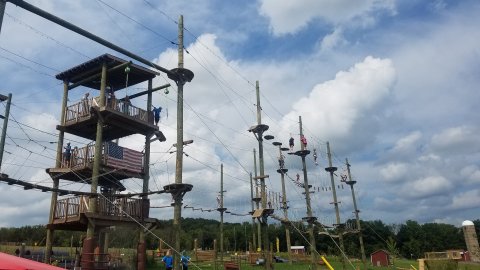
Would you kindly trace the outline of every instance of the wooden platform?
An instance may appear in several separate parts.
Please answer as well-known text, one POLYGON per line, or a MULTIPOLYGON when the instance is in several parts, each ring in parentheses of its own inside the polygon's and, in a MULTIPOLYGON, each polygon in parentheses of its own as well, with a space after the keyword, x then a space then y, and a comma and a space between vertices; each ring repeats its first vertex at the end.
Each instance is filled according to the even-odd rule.
MULTIPOLYGON (((119 146, 113 142, 102 143, 101 149, 102 149, 99 172, 99 185, 117 189, 121 191, 126 190, 119 181, 129 178, 139 178, 143 179, 144 175, 143 170, 143 153, 130 149, 119 146)), ((69 159, 63 156, 59 168, 50 168, 45 171, 54 179, 60 179, 83 183, 91 184, 94 158, 95 144, 91 143, 79 148, 73 149, 69 159)))
POLYGON ((97 213, 92 213, 88 211, 88 196, 75 196, 58 200, 55 208, 53 222, 47 225, 48 229, 71 230, 83 231, 87 229, 88 221, 92 220, 96 227, 123 226, 138 226, 137 222, 155 223, 156 219, 149 218, 149 200, 136 199, 130 198, 109 198, 101 197, 97 198, 97 213))
POLYGON ((96 139, 97 122, 100 117, 104 120, 103 133, 103 137, 104 141, 108 141, 139 133, 143 135, 151 135, 159 130, 158 126, 154 125, 152 113, 132 105, 127 105, 118 99, 112 100, 105 106, 96 106, 99 102, 99 96, 85 101, 80 101, 68 106, 66 110, 65 123, 57 126, 57 130, 62 131, 92 140, 96 139))
MULTIPOLYGON (((142 176, 137 173, 133 173, 103 166, 101 166, 99 171, 100 175, 98 181, 98 185, 103 187, 114 188, 120 191, 124 191, 126 189, 121 182, 121 180, 132 178, 142 178, 142 176)), ((93 161, 89 166, 81 168, 49 168, 45 170, 51 177, 53 179, 57 178, 74 182, 91 184, 92 177, 92 173, 93 161)))

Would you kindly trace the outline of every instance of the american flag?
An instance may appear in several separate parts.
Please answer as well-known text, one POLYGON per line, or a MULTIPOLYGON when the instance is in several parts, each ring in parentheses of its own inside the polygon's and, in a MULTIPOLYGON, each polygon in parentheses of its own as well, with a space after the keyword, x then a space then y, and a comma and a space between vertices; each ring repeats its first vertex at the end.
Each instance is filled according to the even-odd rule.
POLYGON ((124 148, 112 142, 106 142, 107 150, 107 156, 106 165, 116 168, 120 169, 124 169, 132 172, 141 173, 143 168, 143 154, 134 150, 124 148))

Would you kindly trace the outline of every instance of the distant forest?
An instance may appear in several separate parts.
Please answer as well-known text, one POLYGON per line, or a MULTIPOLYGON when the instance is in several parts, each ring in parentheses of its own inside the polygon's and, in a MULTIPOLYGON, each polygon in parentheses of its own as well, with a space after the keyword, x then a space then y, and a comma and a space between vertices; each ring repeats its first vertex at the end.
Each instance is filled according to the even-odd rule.
MULTIPOLYGON (((394 224, 388 225, 379 220, 373 221, 361 221, 362 231, 366 253, 367 255, 379 249, 384 249, 400 257, 416 259, 423 257, 424 252, 443 251, 453 249, 466 249, 462 228, 448 224, 436 223, 427 223, 423 224, 410 220, 403 224, 394 224)), ((219 221, 197 218, 184 218, 181 223, 182 231, 181 236, 183 249, 192 251, 194 239, 197 239, 198 247, 205 249, 213 249, 215 239, 219 239, 220 225, 219 221)), ((17 228, 0 228, 0 243, 24 243, 29 246, 45 246, 46 229, 44 225, 36 225, 17 228)), ((242 223, 224 223, 224 246, 226 251, 245 251, 253 240, 252 235, 252 222, 242 223)), ((134 230, 123 228, 112 228, 109 246, 120 248, 135 248, 138 238, 138 233, 134 230)), ((152 250, 159 247, 159 238, 173 245, 173 233, 172 220, 167 221, 161 221, 157 229, 147 236, 147 247, 152 250)), ((54 240, 54 246, 78 247, 85 232, 55 231, 54 240)), ((323 234, 316 234, 316 241, 317 249, 320 253, 332 255, 340 254, 333 241, 339 240, 323 234)), ((286 251, 285 228, 283 224, 270 224, 269 229, 269 239, 275 248, 276 237, 280 242, 280 251, 286 251)), ((307 227, 301 223, 294 223, 290 229, 291 235, 291 244, 309 246, 306 242, 307 237, 307 227)), ((358 234, 345 234, 344 241, 346 254, 353 257, 360 257, 358 234)), ((474 224, 478 235, 480 235, 480 220, 474 220, 474 224)), ((335 235, 335 230, 329 232, 335 235)), ((164 243, 162 248, 168 248, 164 243)))

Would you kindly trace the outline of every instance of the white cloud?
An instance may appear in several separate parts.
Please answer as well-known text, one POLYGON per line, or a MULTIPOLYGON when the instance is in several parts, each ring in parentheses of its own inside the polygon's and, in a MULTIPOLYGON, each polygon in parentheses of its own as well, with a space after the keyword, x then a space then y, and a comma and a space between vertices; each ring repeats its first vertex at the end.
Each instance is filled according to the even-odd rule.
POLYGON ((289 1, 261 0, 260 9, 260 13, 265 16, 270 20, 270 27, 275 35, 281 35, 293 33, 303 28, 309 23, 315 19, 319 18, 331 24, 342 24, 356 18, 361 18, 361 20, 372 20, 371 13, 380 10, 386 10, 393 12, 395 8, 393 0, 369 0, 365 1, 337 0, 307 0, 289 1))
POLYGON ((406 183, 402 191, 406 197, 417 198, 425 198, 431 196, 449 193, 454 186, 445 178, 441 176, 426 176, 428 177, 421 178, 409 183, 406 183))
POLYGON ((432 149, 435 151, 446 152, 450 154, 464 154, 468 152, 473 153, 480 151, 480 137, 478 136, 480 129, 476 127, 468 126, 460 126, 446 129, 437 134, 432 137, 432 149))
POLYGON ((388 59, 381 59, 368 56, 361 62, 356 64, 348 70, 338 72, 333 80, 316 85, 310 93, 293 104, 293 110, 287 114, 282 122, 285 130, 297 130, 298 128, 287 119, 296 119, 299 115, 315 124, 311 131, 323 138, 331 138, 338 137, 343 138, 350 135, 353 126, 359 121, 367 122, 375 120, 368 115, 370 110, 379 102, 388 95, 395 82, 395 70, 392 62, 388 59))
POLYGON ((470 165, 466 166, 460 170, 460 175, 464 178, 461 180, 463 180, 467 183, 471 184, 475 184, 480 183, 480 170, 478 166, 476 165, 470 165))
POLYGON ((399 163, 395 162, 396 163, 391 163, 380 169, 380 173, 386 181, 390 182, 391 181, 397 181, 403 179, 406 175, 408 171, 408 168, 407 164, 403 163, 399 163))
POLYGON ((320 46, 320 51, 325 53, 339 46, 344 46, 348 44, 348 42, 343 36, 343 29, 341 28, 336 28, 331 34, 324 36, 320 43, 319 48, 320 46))
POLYGON ((455 210, 464 210, 468 209, 477 208, 480 206, 480 191, 476 189, 475 190, 471 190, 461 193, 455 194, 452 199, 452 204, 448 207, 455 210))
POLYGON ((419 131, 415 131, 400 139, 396 142, 394 147, 391 151, 396 154, 409 152, 407 153, 410 153, 415 152, 415 149, 419 146, 418 143, 422 136, 422 133, 419 131))

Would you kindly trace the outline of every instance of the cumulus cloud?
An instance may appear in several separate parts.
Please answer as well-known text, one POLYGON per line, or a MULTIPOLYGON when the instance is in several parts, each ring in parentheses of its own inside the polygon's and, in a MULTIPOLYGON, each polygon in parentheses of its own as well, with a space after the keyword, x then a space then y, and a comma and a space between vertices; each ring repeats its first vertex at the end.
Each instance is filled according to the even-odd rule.
POLYGON ((355 18, 359 18, 363 20, 372 20, 371 13, 380 10, 386 10, 393 12, 395 8, 393 0, 370 0, 361 2, 348 0, 309 0, 291 1, 261 0, 260 7, 260 13, 269 19, 271 29, 275 35, 282 35, 296 32, 304 27, 313 20, 319 18, 331 24, 341 24, 349 21, 355 18))
POLYGON ((464 210, 468 209, 477 208, 480 206, 480 191, 478 190, 470 190, 465 192, 454 195, 452 199, 452 203, 450 207, 449 208, 456 210, 464 210))
POLYGON ((466 183, 473 184, 480 183, 480 170, 478 166, 476 165, 469 165, 467 166, 466 166, 460 170, 460 174, 463 178, 462 181, 463 179, 466 183))
MULTIPOLYGON (((301 116, 316 124, 312 131, 324 138, 343 137, 348 136, 352 130, 352 128, 360 119, 364 122, 373 121, 369 112, 379 102, 388 95, 395 83, 395 69, 392 62, 388 59, 381 59, 368 56, 361 62, 356 64, 347 71, 338 72, 333 80, 316 85, 308 95, 295 102, 291 112, 285 116, 285 119, 294 119, 301 116)), ((283 124, 286 130, 295 130, 298 128, 288 120, 283 120, 283 124)))
POLYGON ((343 29, 340 27, 335 29, 332 33, 325 36, 323 38, 320 43, 319 47, 321 52, 327 52, 333 49, 338 46, 343 46, 349 43, 348 42, 344 37, 343 34, 343 29))
POLYGON ((380 169, 380 174, 382 175, 383 179, 389 182, 397 181, 403 179, 408 171, 407 166, 407 164, 394 162, 395 163, 390 163, 380 169))
POLYGON ((478 152, 480 149, 480 137, 478 136, 480 129, 476 127, 470 126, 459 126, 446 129, 437 134, 434 135, 432 139, 432 144, 431 146, 434 151, 436 151, 453 154, 464 154, 469 152, 472 153, 478 152))
POLYGON ((425 197, 437 195, 449 193, 453 187, 453 184, 447 179, 442 176, 426 176, 428 177, 421 178, 413 181, 409 183, 404 186, 403 191, 406 197, 419 198, 425 198, 425 197))

